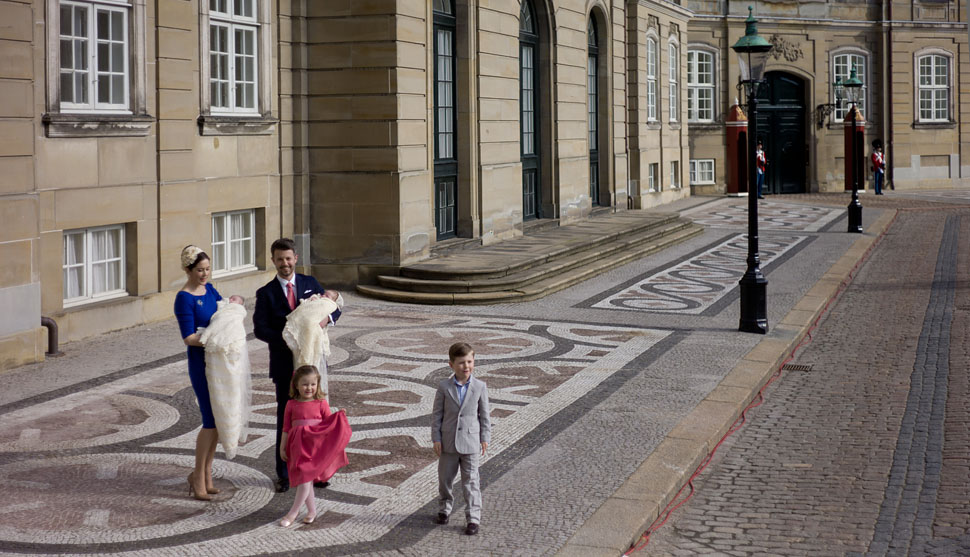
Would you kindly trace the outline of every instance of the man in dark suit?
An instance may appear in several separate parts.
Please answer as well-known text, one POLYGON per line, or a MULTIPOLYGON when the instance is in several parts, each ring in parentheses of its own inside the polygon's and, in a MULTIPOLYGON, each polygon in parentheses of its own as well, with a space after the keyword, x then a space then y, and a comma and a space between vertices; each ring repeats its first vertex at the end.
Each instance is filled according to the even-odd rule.
MULTIPOLYGON (((290 488, 286 463, 280 457, 280 445, 285 408, 289 398, 289 388, 294 369, 293 354, 283 338, 282 333, 287 322, 286 317, 296 306, 298 300, 307 298, 314 294, 324 295, 324 289, 314 277, 296 273, 297 256, 292 239, 282 238, 273 242, 271 249, 272 261, 277 270, 277 276, 258 290, 253 319, 255 337, 269 344, 270 376, 275 385, 277 405, 276 449, 275 454, 277 479, 276 492, 285 492, 290 488)), ((341 313, 339 309, 330 314, 330 323, 335 323, 341 313)))

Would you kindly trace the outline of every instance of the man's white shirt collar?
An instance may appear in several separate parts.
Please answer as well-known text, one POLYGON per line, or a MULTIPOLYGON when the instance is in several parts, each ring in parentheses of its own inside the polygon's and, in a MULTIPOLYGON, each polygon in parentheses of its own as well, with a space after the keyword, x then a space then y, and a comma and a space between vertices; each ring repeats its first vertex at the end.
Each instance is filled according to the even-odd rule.
POLYGON ((288 283, 292 283, 294 288, 295 293, 296 286, 295 281, 296 275, 295 272, 291 280, 287 280, 277 275, 277 279, 285 293, 286 291, 286 286, 288 283))

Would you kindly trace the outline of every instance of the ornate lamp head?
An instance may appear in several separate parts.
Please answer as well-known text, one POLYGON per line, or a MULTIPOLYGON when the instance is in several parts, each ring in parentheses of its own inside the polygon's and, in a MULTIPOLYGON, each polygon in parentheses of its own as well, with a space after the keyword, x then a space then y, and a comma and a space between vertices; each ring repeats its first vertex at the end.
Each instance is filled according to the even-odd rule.
POLYGON ((763 80, 768 55, 772 48, 772 44, 757 34, 757 21, 753 16, 753 8, 749 6, 749 15, 746 21, 745 35, 739 39, 732 47, 738 56, 741 83, 745 84, 747 95, 751 97, 757 93, 757 87, 763 80))

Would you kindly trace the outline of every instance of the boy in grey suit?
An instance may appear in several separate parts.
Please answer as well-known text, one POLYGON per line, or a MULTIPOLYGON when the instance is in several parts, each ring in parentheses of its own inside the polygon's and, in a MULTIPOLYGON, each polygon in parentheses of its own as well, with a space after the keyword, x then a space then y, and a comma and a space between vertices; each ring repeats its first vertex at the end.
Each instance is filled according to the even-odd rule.
POLYGON ((432 415, 431 432, 434 449, 439 459, 438 467, 439 489, 439 511, 436 523, 447 525, 454 501, 452 488, 456 474, 460 468, 462 480, 462 488, 466 503, 466 535, 478 534, 481 517, 481 493, 479 483, 479 457, 485 455, 490 439, 490 421, 487 389, 485 383, 472 376, 474 365, 474 350, 466 343, 454 343, 449 350, 449 364, 453 371, 453 375, 439 383, 435 398, 432 415))

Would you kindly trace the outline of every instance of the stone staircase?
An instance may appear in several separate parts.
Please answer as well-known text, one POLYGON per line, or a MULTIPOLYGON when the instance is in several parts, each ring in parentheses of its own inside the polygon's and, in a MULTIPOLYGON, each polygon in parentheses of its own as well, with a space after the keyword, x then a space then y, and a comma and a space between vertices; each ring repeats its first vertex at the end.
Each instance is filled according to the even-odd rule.
POLYGON ((358 292, 369 297, 405 303, 438 304, 491 304, 524 301, 537 299, 658 251, 701 233, 703 228, 673 213, 630 211, 598 217, 561 227, 544 227, 515 239, 487 246, 468 247, 400 268, 399 275, 379 275, 377 285, 357 285, 358 292))

